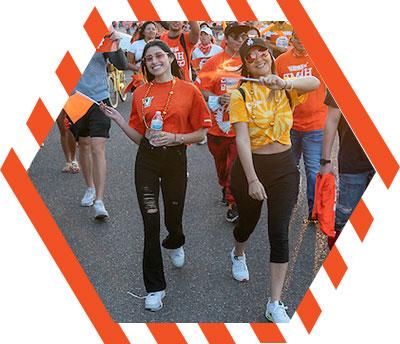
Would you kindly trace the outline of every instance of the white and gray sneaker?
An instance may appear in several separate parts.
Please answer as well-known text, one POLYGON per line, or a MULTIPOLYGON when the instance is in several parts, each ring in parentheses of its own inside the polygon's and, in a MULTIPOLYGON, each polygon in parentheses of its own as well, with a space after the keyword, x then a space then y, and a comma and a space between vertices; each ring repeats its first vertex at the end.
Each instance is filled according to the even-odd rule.
POLYGON ((96 192, 94 187, 88 187, 86 190, 84 195, 81 201, 81 206, 85 207, 89 207, 92 206, 96 197, 96 192))
POLYGON ((94 203, 95 219, 98 220, 104 220, 109 217, 109 215, 106 209, 102 200, 96 200, 94 203))
POLYGON ((161 291, 153 292, 149 293, 145 299, 145 309, 154 312, 159 310, 163 307, 163 303, 162 300, 165 296, 165 289, 161 291))
POLYGON ((232 263, 232 274, 234 279, 241 282, 250 280, 249 279, 249 274, 248 269, 246 263, 246 257, 244 253, 242 256, 235 256, 234 253, 235 248, 233 248, 230 254, 231 259, 232 263))
POLYGON ((180 247, 176 249, 168 249, 168 254, 172 263, 175 267, 179 268, 183 267, 185 260, 185 253, 182 245, 181 247, 180 247))
POLYGON ((270 321, 274 323, 289 323, 290 319, 286 312, 287 308, 281 301, 277 301, 271 302, 271 301, 270 297, 266 306, 265 317, 270 321))

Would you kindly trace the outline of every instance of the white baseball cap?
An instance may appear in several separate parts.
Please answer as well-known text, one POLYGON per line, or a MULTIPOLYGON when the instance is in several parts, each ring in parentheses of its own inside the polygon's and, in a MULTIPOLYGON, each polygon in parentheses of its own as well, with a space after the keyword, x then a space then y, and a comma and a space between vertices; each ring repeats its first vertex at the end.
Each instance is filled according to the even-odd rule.
POLYGON ((213 36, 213 32, 212 31, 209 27, 205 26, 201 28, 200 32, 204 32, 211 36, 213 36))

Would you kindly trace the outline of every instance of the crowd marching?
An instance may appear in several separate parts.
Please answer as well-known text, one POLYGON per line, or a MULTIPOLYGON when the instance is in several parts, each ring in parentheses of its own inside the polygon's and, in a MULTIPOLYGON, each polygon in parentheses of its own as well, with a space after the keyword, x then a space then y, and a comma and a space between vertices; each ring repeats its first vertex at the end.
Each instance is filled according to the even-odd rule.
MULTIPOLYGON (((96 51, 57 121, 66 162, 63 172, 82 173, 87 186, 80 206, 93 206, 95 219, 104 220, 110 217, 103 200, 106 182, 106 162, 105 147, 113 120, 138 147, 134 172, 135 186, 144 228, 143 278, 146 290, 145 308, 151 311, 161 310, 166 292, 161 246, 165 248, 173 265, 180 269, 185 263, 185 236, 182 222, 188 178, 186 151, 194 144, 206 144, 214 160, 222 201, 226 206, 225 220, 234 224, 233 237, 234 246, 230 254, 233 278, 239 282, 250 280, 245 251, 246 243, 258 224, 264 199, 267 203, 270 252, 270 297, 266 305, 265 317, 275 323, 290 321, 281 297, 289 259, 288 230, 292 212, 297 200, 300 182, 299 165, 304 161, 308 213, 304 223, 318 224, 313 212, 317 175, 333 174, 332 149, 337 130, 339 134, 339 182, 334 235, 329 237, 329 247, 333 245, 372 177, 374 170, 309 57, 298 35, 288 22, 211 22, 181 21, 161 22, 145 21, 125 26, 132 37, 127 52, 118 47, 120 36, 113 29, 96 51), (107 79, 107 63, 119 69, 132 71, 132 79, 125 91, 132 93, 131 115, 127 122, 117 110, 110 106, 107 79), (160 189, 163 197, 164 220, 168 235, 160 244, 160 222, 159 199, 160 189), (79 164, 74 154, 79 146, 79 164)), ((120 25, 114 21, 114 29, 120 25)))

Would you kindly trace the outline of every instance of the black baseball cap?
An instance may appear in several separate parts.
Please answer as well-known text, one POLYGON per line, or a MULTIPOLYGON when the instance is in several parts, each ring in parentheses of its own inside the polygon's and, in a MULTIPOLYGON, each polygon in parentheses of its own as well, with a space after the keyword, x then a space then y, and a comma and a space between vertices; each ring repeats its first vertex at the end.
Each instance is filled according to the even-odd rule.
POLYGON ((240 56, 242 60, 243 61, 244 61, 250 49, 254 47, 259 47, 263 48, 268 49, 268 47, 266 43, 263 39, 257 37, 255 38, 247 38, 242 44, 239 50, 240 56))
POLYGON ((250 28, 250 26, 246 24, 242 24, 237 22, 232 22, 228 24, 224 31, 225 36, 227 37, 233 34, 236 34, 248 32, 250 28))

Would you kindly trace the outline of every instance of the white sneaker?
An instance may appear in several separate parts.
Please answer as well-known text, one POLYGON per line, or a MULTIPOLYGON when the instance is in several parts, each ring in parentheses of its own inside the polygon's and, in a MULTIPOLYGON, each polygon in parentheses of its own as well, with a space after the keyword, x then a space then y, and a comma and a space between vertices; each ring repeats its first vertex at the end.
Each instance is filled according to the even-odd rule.
POLYGON ((149 293, 145 299, 145 309, 154 312, 159 310, 163 307, 163 303, 162 300, 165 296, 165 290, 149 293))
POLYGON ((249 274, 248 269, 246 263, 246 257, 244 253, 243 256, 236 256, 234 255, 234 251, 235 249, 233 248, 230 254, 232 263, 232 274, 234 279, 241 282, 244 281, 248 281, 249 279, 249 274))
POLYGON ((280 301, 271 302, 271 299, 269 297, 268 302, 266 308, 265 317, 270 321, 274 323, 289 323, 290 319, 286 312, 287 308, 284 304, 280 301))
POLYGON ((86 207, 92 206, 96 197, 96 192, 94 187, 88 187, 86 190, 84 195, 81 201, 81 206, 86 207))
POLYGON ((98 220, 103 220, 109 217, 109 215, 106 209, 102 200, 96 200, 94 203, 95 219, 98 220))
POLYGON ((183 267, 185 260, 185 253, 182 245, 181 247, 180 247, 176 249, 168 249, 168 254, 172 263, 175 267, 179 268, 183 267))

